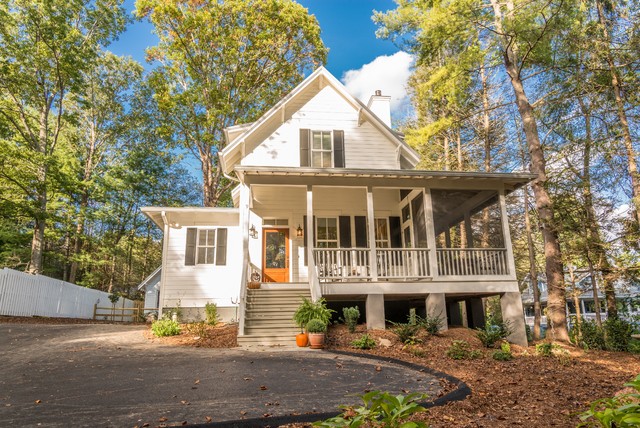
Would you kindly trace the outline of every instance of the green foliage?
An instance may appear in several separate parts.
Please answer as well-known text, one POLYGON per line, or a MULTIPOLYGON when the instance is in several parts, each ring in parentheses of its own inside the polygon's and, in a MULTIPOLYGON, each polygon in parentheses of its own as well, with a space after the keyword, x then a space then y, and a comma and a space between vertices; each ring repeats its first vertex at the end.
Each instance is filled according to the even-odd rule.
POLYGON ((492 354, 493 359, 500 361, 508 361, 512 359, 513 359, 513 355, 511 351, 510 345, 508 342, 504 341, 501 345, 501 349, 496 351, 492 354))
POLYGON ((633 326, 625 320, 620 318, 608 318, 604 324, 606 348, 611 351, 625 352, 629 351, 629 344, 631 340, 631 335, 633 331, 633 326))
POLYGON ((602 350, 606 348, 605 337, 605 332, 603 328, 597 324, 595 320, 583 320, 580 322, 578 330, 578 323, 574 323, 574 327, 571 331, 572 339, 577 345, 581 346, 585 349, 598 350, 602 350))
POLYGON ((473 350, 468 342, 463 340, 454 340, 452 344, 446 352, 446 355, 451 358, 456 360, 469 359, 474 359, 482 357, 482 352, 478 350, 473 350))
POLYGON ((360 312, 357 306, 352 307, 343 307, 343 316, 346 324, 350 333, 354 333, 360 316, 360 312))
POLYGON ((120 294, 118 293, 112 293, 108 295, 108 298, 113 305, 114 305, 118 302, 120 298, 120 294))
POLYGON ((476 330, 476 334, 478 338, 482 343, 485 347, 490 348, 494 347, 495 343, 502 340, 506 339, 512 332, 509 323, 493 324, 487 321, 483 329, 477 328, 476 330))
POLYGON ((306 329, 308 333, 325 333, 327 330, 327 325, 323 320, 316 318, 314 318, 309 321, 306 325, 306 329))
POLYGON ((376 341, 372 337, 367 334, 364 334, 359 338, 352 341, 351 344, 354 347, 360 349, 373 349, 376 345, 376 341))
POLYGON ((413 414, 426 411, 427 410, 416 402, 419 400, 423 400, 427 397, 422 394, 413 393, 405 396, 401 395, 394 396, 386 392, 376 391, 372 391, 360 397, 363 399, 363 405, 356 408, 348 406, 340 406, 344 410, 343 414, 323 421, 314 422, 314 426, 329 428, 348 427, 356 428, 364 425, 369 426, 382 426, 390 428, 421 428, 428 426, 422 422, 403 421, 413 414))
POLYGON ((180 334, 180 325, 176 322, 169 319, 162 319, 153 322, 151 328, 154 335, 160 337, 168 336, 172 336, 180 334))
POLYGON ((212 303, 208 302, 205 305, 205 310, 206 320, 207 324, 212 325, 218 324, 217 323, 219 319, 218 310, 216 303, 212 303))
POLYGON ((557 349, 559 347, 551 342, 544 342, 542 343, 536 344, 536 354, 540 356, 546 357, 550 357, 553 356, 553 351, 557 349))
POLYGON ((640 426, 640 374, 634 380, 623 385, 635 389, 634 392, 618 395, 612 398, 608 398, 597 400, 591 403, 590 409, 584 412, 580 415, 581 423, 577 426, 582 427, 628 428, 640 426))
POLYGON ((321 298, 317 302, 313 302, 305 297, 303 297, 302 302, 294 314, 293 319, 294 321, 301 329, 305 327, 310 320, 315 319, 319 319, 326 325, 328 325, 331 319, 332 315, 335 311, 327 308, 325 299, 321 298))
POLYGON ((629 352, 636 354, 640 354, 640 340, 632 338, 629 344, 629 352))
POLYGON ((205 338, 208 337, 209 333, 207 326, 209 324, 205 322, 195 322, 193 323, 189 323, 185 325, 185 328, 188 333, 192 334, 201 338, 205 338))
POLYGON ((424 318, 420 317, 416 317, 416 321, 419 326, 427 331, 429 334, 434 335, 438 333, 441 325, 445 324, 445 320, 441 312, 440 314, 432 316, 428 314, 424 318))
POLYGON ((419 342, 417 335, 421 327, 417 324, 403 323, 392 323, 393 326, 392 331, 398 338, 403 344, 414 344, 419 342))

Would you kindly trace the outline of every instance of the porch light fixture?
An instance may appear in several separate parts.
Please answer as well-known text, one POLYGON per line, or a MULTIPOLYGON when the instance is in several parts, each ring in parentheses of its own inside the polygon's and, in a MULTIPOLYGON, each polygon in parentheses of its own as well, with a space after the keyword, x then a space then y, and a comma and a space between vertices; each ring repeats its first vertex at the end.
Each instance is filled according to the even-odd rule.
POLYGON ((303 230, 299 224, 296 230, 296 236, 299 238, 303 237, 303 230))
POLYGON ((256 229, 254 225, 252 224, 250 229, 249 230, 249 236, 254 239, 257 239, 258 234, 256 229))

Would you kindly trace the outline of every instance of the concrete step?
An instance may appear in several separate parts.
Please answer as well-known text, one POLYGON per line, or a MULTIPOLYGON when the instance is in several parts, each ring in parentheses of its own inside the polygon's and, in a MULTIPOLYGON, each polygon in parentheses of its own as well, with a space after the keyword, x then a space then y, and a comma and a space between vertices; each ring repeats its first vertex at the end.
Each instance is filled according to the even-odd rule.
POLYGON ((295 328, 277 328, 265 329, 257 328, 245 327, 245 336, 259 337, 280 336, 285 336, 288 340, 292 338, 295 340, 295 336, 300 333, 299 329, 295 328))
POLYGON ((276 312, 280 311, 281 312, 294 313, 299 305, 291 305, 276 303, 271 304, 259 303, 247 303, 246 308, 246 312, 276 312))
POLYGON ((286 334, 284 335, 254 336, 245 335, 243 336, 238 336, 238 346, 245 346, 249 347, 254 346, 273 346, 296 347, 295 334, 293 335, 286 334))

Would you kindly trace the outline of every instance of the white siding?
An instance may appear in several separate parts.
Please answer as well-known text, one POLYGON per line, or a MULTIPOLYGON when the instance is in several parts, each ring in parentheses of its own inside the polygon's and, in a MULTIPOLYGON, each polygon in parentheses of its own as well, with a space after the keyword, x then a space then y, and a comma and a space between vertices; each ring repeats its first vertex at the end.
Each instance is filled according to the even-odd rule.
MULTIPOLYGON (((257 135, 255 140, 260 142, 257 147, 247 143, 247 152, 242 160, 241 165, 263 166, 300 167, 299 143, 299 129, 324 130, 344 130, 345 168, 396 169, 400 167, 397 154, 397 146, 367 122, 358 125, 358 111, 330 86, 323 89, 280 126, 276 122, 264 128, 269 129, 278 128, 270 134, 257 135)), ((274 121, 279 120, 279 115, 275 115, 274 121)))
POLYGON ((162 307, 174 307, 179 303, 182 308, 199 307, 204 307, 207 302, 215 303, 220 307, 234 307, 240 293, 241 264, 242 258, 242 242, 240 228, 236 219, 235 224, 227 221, 221 223, 212 218, 210 222, 191 226, 201 228, 225 227, 227 231, 227 250, 226 265, 204 264, 192 266, 185 266, 185 255, 187 227, 170 229, 167 252, 164 256, 163 273, 162 307))

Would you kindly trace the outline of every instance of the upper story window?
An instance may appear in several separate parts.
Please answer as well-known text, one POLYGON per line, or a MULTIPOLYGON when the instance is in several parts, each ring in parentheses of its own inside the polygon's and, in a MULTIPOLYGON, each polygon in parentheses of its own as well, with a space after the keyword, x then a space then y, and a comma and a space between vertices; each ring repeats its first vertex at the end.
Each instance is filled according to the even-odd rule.
POLYGON ((320 130, 300 129, 300 167, 325 168, 345 168, 345 163, 344 132, 340 130, 320 130))

